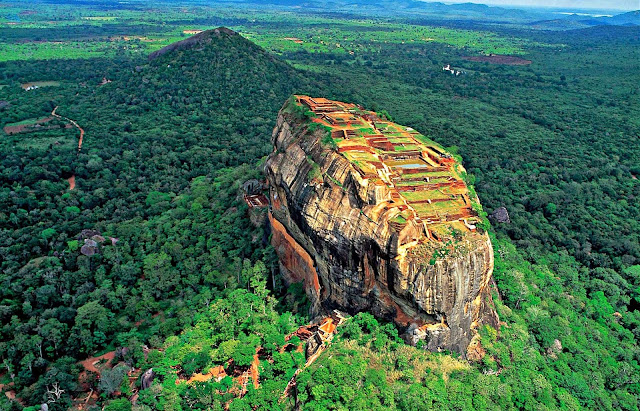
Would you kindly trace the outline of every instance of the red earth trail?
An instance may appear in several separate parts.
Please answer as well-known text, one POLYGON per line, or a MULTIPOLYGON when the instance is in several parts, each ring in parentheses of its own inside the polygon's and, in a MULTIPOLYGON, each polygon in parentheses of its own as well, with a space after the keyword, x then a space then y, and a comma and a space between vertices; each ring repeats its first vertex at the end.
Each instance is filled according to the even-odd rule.
POLYGON ((78 145, 78 151, 80 151, 82 147, 83 142, 83 138, 85 133, 84 129, 79 126, 78 123, 73 120, 63 116, 56 114, 56 112, 58 108, 58 106, 56 106, 52 112, 52 116, 68 121, 72 124, 80 131, 80 135, 78 145))
POLYGON ((69 190, 74 190, 75 186, 75 175, 70 176, 67 180, 69 184, 69 190))
MULTIPOLYGON (((60 119, 63 119, 69 122, 74 126, 80 131, 80 135, 78 143, 78 153, 80 152, 83 143, 83 139, 85 132, 83 128, 79 126, 77 122, 73 120, 63 116, 56 114, 58 107, 57 105, 53 110, 51 114, 53 116, 60 119)), ((69 189, 72 190, 75 188, 75 175, 73 175, 66 180, 69 182, 69 189)))

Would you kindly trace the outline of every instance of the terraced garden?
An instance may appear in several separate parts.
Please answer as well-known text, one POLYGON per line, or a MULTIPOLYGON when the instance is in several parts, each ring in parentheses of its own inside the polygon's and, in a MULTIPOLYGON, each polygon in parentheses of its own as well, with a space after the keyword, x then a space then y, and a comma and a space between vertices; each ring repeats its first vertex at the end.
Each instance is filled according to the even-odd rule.
POLYGON ((306 96, 296 96, 296 102, 302 111, 312 112, 311 121, 330 130, 331 139, 338 152, 353 164, 363 180, 376 184, 385 184, 389 189, 389 202, 393 203, 398 200, 407 207, 398 207, 399 213, 391 221, 401 226, 413 219, 424 224, 426 233, 432 238, 441 239, 442 233, 455 229, 468 232, 476 230, 476 224, 479 220, 472 204, 476 199, 471 197, 462 177, 463 168, 444 148, 412 129, 401 126, 390 121, 384 116, 355 105, 325 99, 306 96))

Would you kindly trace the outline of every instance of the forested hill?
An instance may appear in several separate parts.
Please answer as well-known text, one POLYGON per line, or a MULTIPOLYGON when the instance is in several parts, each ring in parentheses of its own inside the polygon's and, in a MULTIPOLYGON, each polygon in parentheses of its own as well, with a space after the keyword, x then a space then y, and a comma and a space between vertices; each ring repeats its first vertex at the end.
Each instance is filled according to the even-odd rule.
POLYGON ((206 165, 213 163, 214 167, 240 164, 257 159, 269 152, 271 148, 268 136, 274 123, 274 115, 288 94, 309 84, 296 70, 239 35, 229 30, 215 29, 194 36, 196 43, 180 42, 152 54, 150 64, 140 67, 114 87, 105 89, 105 94, 97 97, 115 109, 106 111, 109 115, 127 110, 136 116, 126 116, 133 121, 130 130, 133 134, 141 133, 142 138, 155 134, 148 131, 155 125, 165 124, 169 126, 162 134, 170 134, 177 127, 184 127, 180 136, 188 150, 196 142, 202 150, 199 159, 209 149, 213 150, 206 159, 206 165), (146 123, 151 118, 158 123, 146 123))
MULTIPOLYGON (((0 361, 14 380, 16 394, 28 404, 39 404, 45 397, 45 386, 55 379, 68 394, 67 401, 79 394, 77 361, 102 351, 125 347, 138 352, 143 344, 156 347, 166 336, 176 333, 192 321, 192 310, 237 287, 244 258, 250 265, 264 257, 262 226, 250 224, 246 206, 238 194, 242 182, 261 173, 256 161, 270 151, 270 137, 279 107, 294 92, 315 93, 299 72, 238 35, 222 35, 205 33, 206 42, 193 49, 168 51, 153 61, 117 61, 97 64, 91 68, 111 73, 108 85, 86 87, 64 86, 27 95, 19 88, 7 97, 12 103, 2 111, 6 119, 24 117, 25 98, 31 98, 30 115, 47 116, 57 104, 57 113, 77 121, 86 131, 81 152, 75 157, 73 146, 54 144, 24 147, 18 137, 2 139, 0 150, 0 262, 0 316, 3 324, 0 346, 0 361), (98 234, 94 255, 84 255, 80 246, 98 234), (70 191, 66 178, 75 173, 76 188, 70 191)), ((73 63, 60 60, 38 67, 40 76, 72 74, 73 63)))
MULTIPOLYGON (((221 27, 216 29, 204 31, 181 41, 176 42, 164 47, 161 49, 154 52, 149 55, 149 59, 152 60, 170 52, 189 50, 195 47, 204 46, 214 41, 214 37, 235 36, 240 37, 239 34, 225 27, 221 27)), ((253 44, 246 40, 245 39, 247 47, 252 47, 248 44, 253 44)), ((174 58, 173 54, 170 58, 174 58)), ((204 49, 200 50, 204 52, 204 49)))

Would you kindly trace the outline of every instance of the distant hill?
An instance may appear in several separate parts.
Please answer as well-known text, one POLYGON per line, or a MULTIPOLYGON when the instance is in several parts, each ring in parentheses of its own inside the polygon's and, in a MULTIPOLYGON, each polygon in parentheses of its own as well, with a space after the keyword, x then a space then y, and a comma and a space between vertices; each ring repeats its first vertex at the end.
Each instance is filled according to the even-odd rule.
POLYGON ((486 4, 470 3, 460 3, 448 4, 441 2, 435 2, 414 0, 241 0, 249 4, 266 4, 274 6, 291 7, 298 9, 317 10, 336 12, 348 12, 357 14, 396 15, 405 15, 414 19, 423 18, 433 20, 472 20, 477 23, 504 24, 524 24, 534 29, 551 30, 567 30, 591 27, 601 25, 640 25, 640 10, 609 17, 592 17, 581 13, 569 14, 560 13, 552 10, 532 9, 526 9, 511 7, 490 6, 486 4))
POLYGON ((640 25, 640 10, 635 10, 637 11, 633 11, 617 15, 610 18, 610 24, 623 25, 640 25))
POLYGON ((552 19, 536 21, 529 24, 531 28, 550 30, 564 30, 579 29, 598 26, 636 26, 640 25, 640 11, 634 11, 617 15, 610 17, 605 16, 597 17, 593 17, 576 14, 570 14, 552 19))
POLYGON ((580 29, 590 27, 590 26, 574 20, 563 18, 559 18, 555 19, 536 21, 529 24, 530 28, 541 30, 565 30, 580 29))
MULTIPOLYGON (((194 124, 202 129, 207 138, 200 142, 213 150, 228 151, 233 159, 232 164, 238 164, 258 158, 270 151, 269 138, 275 116, 283 101, 295 91, 307 90, 309 83, 296 69, 230 29, 222 27, 203 32, 149 54, 149 64, 130 76, 127 89, 136 90, 135 83, 147 84, 135 97, 156 108, 148 113, 156 117, 153 121, 168 122, 175 116, 189 116, 196 119, 194 124), (233 128, 222 131, 222 124, 209 118, 228 118, 223 124, 233 124, 233 128)), ((110 99, 117 101, 119 97, 109 96, 110 99)))
POLYGON ((430 17, 436 19, 458 19, 462 18, 488 20, 493 19, 534 21, 536 18, 540 19, 540 15, 521 9, 505 8, 474 3, 448 4, 441 2, 431 2, 416 0, 293 0, 245 0, 242 2, 250 4, 267 4, 276 6, 291 7, 307 9, 319 9, 325 11, 342 12, 346 11, 361 14, 406 14, 412 17, 430 17))
POLYGON ((177 50, 183 50, 191 48, 195 46, 208 44, 215 40, 213 38, 221 38, 225 36, 238 36, 238 34, 232 30, 224 27, 221 27, 216 29, 204 31, 179 42, 173 43, 165 47, 150 54, 148 59, 152 60, 165 54, 177 50))

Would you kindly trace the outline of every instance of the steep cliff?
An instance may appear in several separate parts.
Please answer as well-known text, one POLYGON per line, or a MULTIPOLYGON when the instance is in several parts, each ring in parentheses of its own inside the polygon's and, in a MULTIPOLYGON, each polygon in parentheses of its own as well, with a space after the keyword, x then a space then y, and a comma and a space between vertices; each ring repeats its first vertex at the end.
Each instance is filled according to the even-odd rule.
POLYGON ((272 241, 280 257, 282 272, 288 281, 303 282, 315 313, 334 307, 350 312, 368 311, 381 318, 392 320, 405 332, 405 336, 412 344, 423 338, 431 351, 445 349, 464 353, 478 326, 484 323, 497 326, 497 318, 488 288, 494 263, 489 236, 478 227, 477 197, 471 197, 463 179, 465 172, 461 165, 441 147, 412 129, 401 126, 355 105, 304 96, 294 96, 282 107, 272 136, 274 151, 268 158, 265 169, 270 189, 272 241))

